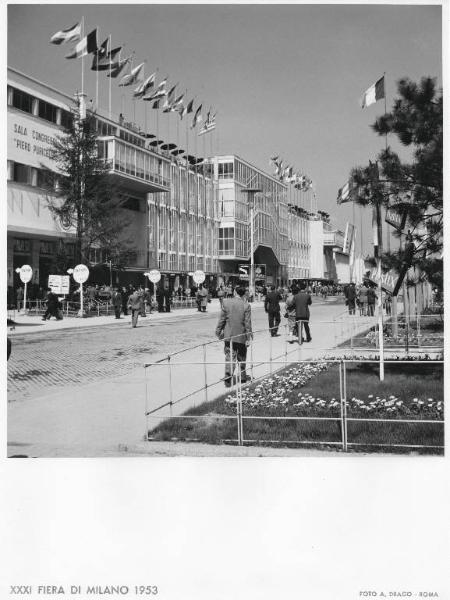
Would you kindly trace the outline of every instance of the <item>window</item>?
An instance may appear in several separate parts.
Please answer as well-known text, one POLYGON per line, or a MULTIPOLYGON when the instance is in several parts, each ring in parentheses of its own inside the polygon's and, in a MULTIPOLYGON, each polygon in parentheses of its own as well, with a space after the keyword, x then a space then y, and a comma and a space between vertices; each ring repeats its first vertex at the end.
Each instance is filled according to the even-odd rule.
POLYGON ((13 88, 12 99, 12 106, 18 109, 32 114, 33 110, 33 97, 30 95, 17 89, 13 88))
POLYGON ((13 180, 18 183, 21 183, 31 185, 31 168, 28 166, 20 163, 14 162, 14 169, 13 180))
POLYGON ((218 255, 234 255, 234 228, 232 227, 219 228, 219 242, 218 255))
POLYGON ((229 163, 219 163, 218 166, 218 177, 223 179, 232 178, 233 178, 233 163, 231 162, 229 163))
POLYGON ((41 118, 51 122, 56 123, 57 121, 57 107, 53 105, 42 100, 39 100, 38 115, 41 118))
POLYGON ((69 129, 72 127, 73 121, 73 117, 71 113, 65 110, 61 110, 61 124, 64 128, 69 129))
POLYGON ((26 254, 30 253, 31 249, 31 241, 28 239, 21 239, 17 238, 15 239, 14 240, 14 252, 17 253, 26 253, 26 254))
POLYGON ((41 241, 40 248, 40 254, 43 255, 48 255, 53 256, 56 252, 56 246, 55 242, 51 241, 41 241))

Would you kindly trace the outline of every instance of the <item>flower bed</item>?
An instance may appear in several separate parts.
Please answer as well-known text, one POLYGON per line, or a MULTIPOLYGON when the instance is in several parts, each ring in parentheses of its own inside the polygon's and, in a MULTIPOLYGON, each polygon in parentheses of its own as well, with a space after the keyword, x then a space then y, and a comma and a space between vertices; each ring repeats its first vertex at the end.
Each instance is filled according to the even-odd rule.
MULTIPOLYGON (((410 364, 385 364, 385 382, 379 381, 376 363, 347 364, 347 416, 351 419, 390 419, 389 423, 348 422, 348 441, 365 445, 380 444, 443 446, 442 424, 398 423, 399 419, 418 420, 442 420, 444 407, 443 396, 443 367, 439 364, 417 364, 415 358, 410 364)), ((342 439, 341 424, 341 408, 338 364, 322 360, 314 363, 297 363, 242 390, 242 408, 244 420, 244 439, 250 442, 264 444, 275 443, 287 445, 318 442, 331 445, 339 445, 342 439), (291 417, 308 417, 312 420, 297 420, 291 417)), ((236 420, 222 417, 235 417, 237 408, 237 395, 232 393, 212 402, 206 403, 185 413, 189 418, 167 420, 150 433, 154 439, 193 439, 213 443, 237 439, 236 420)))

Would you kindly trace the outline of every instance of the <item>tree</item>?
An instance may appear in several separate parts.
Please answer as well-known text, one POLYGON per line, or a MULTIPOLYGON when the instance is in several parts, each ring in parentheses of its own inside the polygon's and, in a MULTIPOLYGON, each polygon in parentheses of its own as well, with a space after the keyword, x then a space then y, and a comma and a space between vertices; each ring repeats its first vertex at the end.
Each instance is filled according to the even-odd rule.
MULTIPOLYGON (((427 274, 430 281, 436 284, 442 280, 443 218, 443 104, 442 91, 437 92, 435 79, 423 77, 418 85, 407 78, 398 81, 399 96, 395 101, 391 112, 378 118, 372 126, 373 130, 381 136, 395 134, 402 145, 409 149, 410 160, 406 163, 389 147, 382 151, 375 162, 366 167, 358 167, 352 170, 353 198, 358 204, 388 207, 399 215, 407 214, 408 239, 401 250, 382 254, 383 270, 394 268, 399 273, 405 273, 411 267, 418 267, 427 274)), ((398 237, 401 233, 393 232, 398 237)))
MULTIPOLYGON (((76 229, 75 263, 90 264, 91 248, 98 248, 113 261, 116 266, 123 266, 133 251, 131 239, 125 239, 123 233, 128 223, 121 208, 126 198, 121 194, 117 184, 109 172, 109 168, 105 161, 99 156, 95 117, 91 113, 84 119, 80 117, 79 106, 74 112, 74 116, 69 126, 62 135, 56 137, 52 151, 58 173, 57 177, 56 196, 49 197, 48 204, 53 215, 58 218, 65 229, 76 229)), ((50 178, 54 178, 54 174, 49 173, 50 178)))

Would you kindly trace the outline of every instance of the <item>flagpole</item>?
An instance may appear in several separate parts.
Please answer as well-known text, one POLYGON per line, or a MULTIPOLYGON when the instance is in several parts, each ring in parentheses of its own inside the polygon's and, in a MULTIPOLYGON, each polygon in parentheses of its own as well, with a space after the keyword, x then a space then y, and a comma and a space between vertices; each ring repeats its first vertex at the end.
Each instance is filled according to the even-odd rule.
MULTIPOLYGON (((112 61, 110 56, 109 63, 110 61, 109 68, 109 120, 111 120, 111 116, 112 102, 111 98, 112 94, 111 84, 112 78, 111 74, 112 72, 112 61)), ((109 38, 110 49, 111 47, 112 49, 112 36, 110 33, 109 38)), ((121 55, 121 51, 119 51, 119 64, 120 66, 121 55)))
MULTIPOLYGON (((84 55, 82 55, 81 58, 81 94, 84 95, 84 55)), ((84 37, 84 16, 82 16, 81 34, 81 39, 85 38, 84 37)))
MULTIPOLYGON (((98 109, 99 102, 98 95, 99 94, 98 87, 98 67, 96 70, 96 103, 95 107, 97 111, 98 109)), ((99 39, 101 39, 99 32, 100 32, 100 28, 101 27, 97 26, 98 36, 99 34, 99 39)), ((97 56, 97 68, 98 66, 98 54, 97 56)))

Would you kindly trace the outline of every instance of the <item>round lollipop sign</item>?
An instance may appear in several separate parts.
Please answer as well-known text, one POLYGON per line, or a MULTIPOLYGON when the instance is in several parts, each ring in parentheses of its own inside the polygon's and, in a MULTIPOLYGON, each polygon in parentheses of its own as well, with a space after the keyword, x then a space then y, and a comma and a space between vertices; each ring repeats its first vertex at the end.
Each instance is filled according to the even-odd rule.
POLYGON ((194 272, 193 277, 194 281, 196 284, 200 284, 204 282, 205 280, 205 275, 204 271, 200 270, 198 270, 194 272))
POLYGON ((33 271, 30 265, 24 265, 19 269, 19 274, 20 278, 23 283, 27 283, 32 279, 33 271))
POLYGON ((161 278, 161 274, 159 270, 155 269, 154 269, 147 273, 146 274, 151 282, 153 283, 157 283, 159 282, 161 278))
POLYGON ((73 277, 76 282, 80 284, 82 284, 88 280, 89 276, 89 270, 87 266, 83 264, 79 264, 74 267, 73 272, 73 277))

